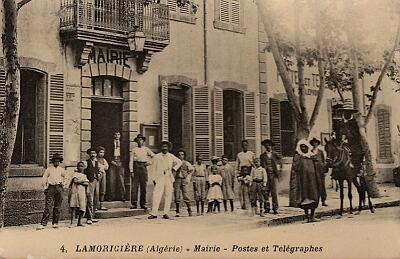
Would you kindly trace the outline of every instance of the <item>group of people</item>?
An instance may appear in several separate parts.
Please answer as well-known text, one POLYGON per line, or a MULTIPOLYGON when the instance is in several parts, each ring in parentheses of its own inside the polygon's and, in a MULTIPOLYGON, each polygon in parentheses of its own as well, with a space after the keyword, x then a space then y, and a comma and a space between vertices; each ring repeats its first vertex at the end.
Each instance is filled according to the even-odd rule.
MULTIPOLYGON (((176 156, 170 153, 172 143, 165 141, 161 141, 161 153, 154 154, 145 144, 146 138, 139 133, 135 139, 137 146, 133 148, 129 164, 132 182, 131 195, 131 209, 136 209, 138 200, 141 209, 147 210, 146 203, 146 195, 147 183, 149 179, 148 168, 151 164, 152 171, 150 182, 154 184, 152 206, 148 219, 156 219, 161 201, 164 195, 163 218, 168 219, 173 196, 175 204, 176 217, 180 217, 182 200, 187 208, 188 215, 192 216, 190 188, 192 188, 198 216, 203 215, 206 201, 208 206, 207 213, 221 212, 221 201, 225 211, 228 211, 228 201, 230 206, 230 211, 234 211, 235 187, 235 182, 239 182, 239 196, 241 208, 245 210, 251 209, 251 215, 258 213, 261 217, 270 212, 278 215, 278 191, 277 186, 282 170, 282 163, 281 156, 273 150, 274 143, 268 139, 262 141, 265 151, 257 158, 253 152, 248 150, 248 140, 242 140, 242 151, 237 156, 235 167, 230 165, 227 155, 220 157, 212 156, 210 167, 206 165, 201 155, 197 155, 194 166, 185 159, 185 150, 180 150, 176 156), (272 201, 272 207, 270 201, 270 196, 272 201)), ((123 166, 120 158, 121 152, 119 143, 120 135, 118 131, 114 137, 114 146, 113 159, 109 164, 104 157, 106 152, 105 147, 91 148, 86 151, 89 157, 86 161, 78 162, 75 170, 66 184, 69 188, 68 202, 71 209, 71 226, 74 219, 78 218, 77 226, 84 226, 81 221, 85 215, 88 225, 97 222, 95 215, 96 209, 107 210, 103 205, 106 186, 106 174, 111 171, 120 178, 121 193, 125 194, 123 180, 123 166)), ((317 147, 321 144, 316 138, 309 142, 305 140, 299 141, 293 161, 292 171, 296 174, 297 184, 297 200, 298 206, 304 209, 309 221, 315 221, 314 213, 320 198, 325 206, 326 194, 324 177, 327 168, 324 153, 317 147)), ((44 229, 49 219, 51 202, 54 201, 52 224, 57 229, 63 195, 63 186, 65 182, 65 171, 60 165, 64 159, 58 154, 54 154, 51 160, 53 166, 47 168, 43 176, 45 188, 45 208, 39 229, 44 229)))

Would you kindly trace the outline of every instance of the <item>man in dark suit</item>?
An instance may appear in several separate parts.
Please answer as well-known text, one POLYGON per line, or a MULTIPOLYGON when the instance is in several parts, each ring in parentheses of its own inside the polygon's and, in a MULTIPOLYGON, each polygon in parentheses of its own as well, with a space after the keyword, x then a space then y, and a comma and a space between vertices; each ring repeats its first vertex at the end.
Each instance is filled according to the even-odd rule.
POLYGON ((262 167, 267 171, 267 191, 265 192, 265 196, 266 194, 264 207, 265 209, 265 213, 269 213, 270 207, 269 197, 271 194, 272 200, 272 207, 274 214, 278 214, 277 209, 278 211, 278 198, 277 183, 282 167, 281 156, 271 149, 275 145, 270 139, 266 139, 261 142, 265 149, 265 152, 262 153, 260 157, 262 167))
POLYGON ((86 161, 86 167, 84 173, 87 177, 89 181, 88 192, 87 210, 86 214, 87 220, 87 224, 92 224, 92 222, 98 222, 94 218, 97 207, 97 203, 99 200, 99 181, 98 183, 100 171, 99 166, 97 159, 97 150, 93 148, 89 148, 86 153, 91 157, 86 161))

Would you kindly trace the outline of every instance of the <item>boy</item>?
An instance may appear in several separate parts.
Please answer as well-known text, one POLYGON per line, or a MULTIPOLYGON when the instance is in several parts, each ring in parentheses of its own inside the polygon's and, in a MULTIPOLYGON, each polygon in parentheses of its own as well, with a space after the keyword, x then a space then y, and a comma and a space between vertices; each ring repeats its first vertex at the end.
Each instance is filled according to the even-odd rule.
POLYGON ((261 163, 259 158, 255 158, 254 162, 255 166, 256 167, 252 169, 251 174, 250 192, 250 196, 252 211, 252 215, 253 217, 256 212, 257 203, 257 199, 259 201, 260 209, 260 216, 264 218, 264 214, 262 209, 264 200, 265 190, 265 189, 267 185, 267 173, 265 169, 261 166, 261 163))
POLYGON ((100 174, 99 175, 99 198, 98 205, 97 209, 105 211, 109 209, 103 206, 103 203, 105 199, 106 189, 106 173, 109 168, 109 165, 107 161, 104 157, 106 151, 104 147, 100 146, 99 148, 98 146, 98 155, 97 159, 98 161, 100 174))
POLYGON ((189 162, 185 160, 185 151, 183 150, 179 150, 178 153, 178 157, 182 162, 182 164, 180 168, 176 171, 174 175, 175 179, 174 186, 174 195, 176 207, 176 217, 180 217, 180 212, 179 208, 181 199, 181 194, 182 192, 182 197, 187 207, 189 217, 190 216, 192 216, 192 213, 190 205, 190 199, 188 194, 189 190, 189 182, 192 174, 194 170, 194 168, 189 162))
POLYGON ((45 194, 45 207, 42 218, 41 223, 37 229, 38 230, 44 229, 48 222, 50 215, 50 207, 53 200, 54 200, 53 210, 52 225, 53 228, 58 228, 58 224, 60 213, 60 208, 62 203, 63 197, 63 185, 65 177, 65 170, 59 166, 63 160, 60 154, 54 153, 50 161, 54 165, 48 168, 47 168, 43 176, 43 180, 45 188, 44 192, 45 194))
POLYGON ((196 202, 197 216, 199 216, 200 214, 200 204, 201 206, 201 215, 203 215, 204 213, 204 203, 206 196, 206 184, 208 176, 208 171, 205 164, 204 165, 202 155, 197 155, 196 158, 196 164, 194 165, 193 182, 194 197, 196 202))
POLYGON ((94 219, 95 213, 97 209, 97 203, 99 199, 99 184, 98 180, 100 175, 100 170, 99 163, 97 159, 97 151, 93 148, 88 148, 87 153, 90 157, 86 162, 86 167, 84 173, 89 181, 88 192, 88 203, 86 216, 87 218, 87 224, 91 225, 90 224, 98 222, 98 221, 94 219))
POLYGON ((240 200, 241 208, 245 210, 247 209, 247 207, 249 199, 249 186, 246 179, 245 178, 250 175, 251 170, 254 165, 253 163, 255 156, 253 152, 248 150, 248 141, 243 139, 242 144, 242 152, 238 153, 237 155, 236 166, 236 170, 238 178, 238 180, 240 183, 240 200))

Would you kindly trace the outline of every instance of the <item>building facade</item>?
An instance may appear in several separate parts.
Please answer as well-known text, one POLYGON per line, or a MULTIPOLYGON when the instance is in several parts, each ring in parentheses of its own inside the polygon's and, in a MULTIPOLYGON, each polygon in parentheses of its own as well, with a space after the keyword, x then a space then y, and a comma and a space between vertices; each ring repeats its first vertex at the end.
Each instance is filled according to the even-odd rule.
MULTIPOLYGON (((178 7, 175 0, 164 0, 159 3, 148 3, 138 0, 71 0, 49 1, 33 1, 20 10, 18 18, 18 50, 21 68, 21 104, 20 119, 7 192, 6 225, 14 225, 39 222, 43 207, 43 193, 41 178, 52 154, 57 152, 63 154, 65 167, 71 172, 80 160, 87 159, 86 149, 101 145, 111 150, 115 131, 121 131, 125 165, 128 169, 129 152, 135 145, 134 139, 139 132, 147 137, 147 145, 156 151, 161 140, 168 139, 174 144, 173 153, 182 148, 187 152, 188 160, 193 161, 196 154, 202 154, 206 161, 213 155, 227 154, 232 161, 240 150, 241 139, 249 139, 251 150, 261 153, 260 140, 268 135, 266 72, 266 58, 264 54, 265 35, 259 31, 257 7, 252 1, 234 0, 197 1, 196 13, 190 6, 178 7)), ((4 91, 5 73, 0 70, 0 109, 4 103, 4 91)), ((126 189, 130 189, 130 174, 126 169, 125 181, 126 189)))

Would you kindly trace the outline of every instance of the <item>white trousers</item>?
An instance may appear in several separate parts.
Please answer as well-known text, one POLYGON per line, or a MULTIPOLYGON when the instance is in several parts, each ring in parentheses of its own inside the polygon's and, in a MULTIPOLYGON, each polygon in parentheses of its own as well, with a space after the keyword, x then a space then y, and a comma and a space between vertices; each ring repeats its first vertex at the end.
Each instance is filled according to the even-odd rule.
POLYGON ((156 216, 157 216, 160 203, 162 196, 165 195, 164 204, 164 209, 163 213, 164 215, 169 213, 172 199, 173 191, 173 182, 171 181, 171 177, 168 175, 163 175, 163 176, 159 178, 156 180, 156 184, 153 191, 152 210, 150 214, 156 216))

